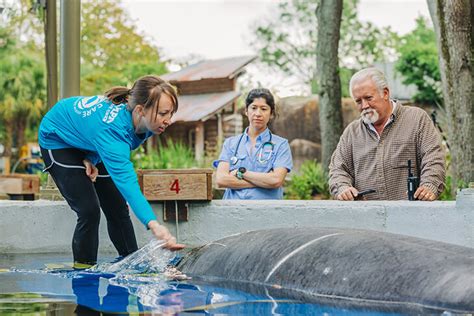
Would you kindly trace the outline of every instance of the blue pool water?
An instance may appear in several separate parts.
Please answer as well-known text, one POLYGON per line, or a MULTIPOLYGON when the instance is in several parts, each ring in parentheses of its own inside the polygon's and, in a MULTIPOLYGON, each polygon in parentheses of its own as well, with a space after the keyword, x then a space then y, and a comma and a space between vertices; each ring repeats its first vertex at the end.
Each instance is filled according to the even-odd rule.
MULTIPOLYGON (((158 275, 145 275, 131 279, 117 278, 114 274, 94 273, 79 271, 74 271, 69 268, 70 256, 61 254, 55 255, 10 255, 0 254, 0 315, 19 313, 29 314, 42 313, 44 315, 99 315, 100 313, 131 314, 140 312, 169 315, 193 315, 198 314, 213 315, 218 314, 243 315, 399 315, 428 312, 441 315, 452 314, 448 312, 400 308, 392 306, 364 307, 349 306, 348 302, 326 301, 320 303, 291 299, 283 293, 278 297, 271 297, 262 286, 254 288, 232 284, 218 284, 208 280, 169 281, 158 275)), ((112 257, 101 256, 101 260, 112 260, 112 257)))

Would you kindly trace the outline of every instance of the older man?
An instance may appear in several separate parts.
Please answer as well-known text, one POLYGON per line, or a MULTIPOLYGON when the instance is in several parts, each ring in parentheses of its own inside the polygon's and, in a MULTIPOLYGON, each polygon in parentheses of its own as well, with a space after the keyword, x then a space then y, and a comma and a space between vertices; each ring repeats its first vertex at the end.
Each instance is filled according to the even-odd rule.
POLYGON ((366 195, 367 199, 384 200, 398 200, 407 199, 407 161, 410 160, 414 169, 414 175, 419 177, 419 186, 414 195, 417 200, 434 201, 444 189, 445 171, 445 155, 441 146, 440 137, 428 114, 420 108, 405 106, 394 100, 390 100, 390 92, 384 74, 376 68, 366 68, 353 75, 350 82, 350 91, 362 118, 353 122, 344 130, 330 163, 329 182, 331 193, 334 197, 340 200, 354 200, 361 191, 373 189, 377 192, 366 195))

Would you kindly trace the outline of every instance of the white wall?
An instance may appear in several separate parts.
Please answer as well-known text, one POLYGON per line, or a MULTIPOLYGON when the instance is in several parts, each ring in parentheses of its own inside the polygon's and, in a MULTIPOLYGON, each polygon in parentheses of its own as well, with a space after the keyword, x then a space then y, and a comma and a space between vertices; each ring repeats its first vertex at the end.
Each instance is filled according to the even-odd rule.
MULTIPOLYGON (((216 200, 209 203, 194 203, 190 205, 189 221, 179 223, 179 241, 191 246, 197 246, 233 234, 251 230, 280 227, 300 227, 304 226, 357 228, 395 233, 451 243, 474 248, 474 188, 459 193, 457 202, 364 201, 358 202, 322 201, 244 201, 216 200)), ((0 201, 0 253, 70 252, 72 235, 75 224, 75 215, 64 202, 40 201, 0 201)), ((103 218, 100 229, 100 251, 114 251, 106 231, 105 219, 103 218)), ((151 238, 151 234, 133 217, 136 234, 140 245, 144 245, 151 238)), ((162 204, 153 204, 157 217, 162 218, 162 204)), ((175 223, 166 223, 172 233, 176 234, 175 223)))

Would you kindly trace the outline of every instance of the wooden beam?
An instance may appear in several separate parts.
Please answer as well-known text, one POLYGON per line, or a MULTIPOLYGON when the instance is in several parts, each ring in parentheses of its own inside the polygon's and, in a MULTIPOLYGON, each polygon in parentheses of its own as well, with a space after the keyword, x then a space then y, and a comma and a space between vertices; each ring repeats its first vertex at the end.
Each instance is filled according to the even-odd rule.
POLYGON ((205 131, 204 122, 200 121, 196 123, 195 132, 195 138, 196 136, 195 143, 195 157, 198 162, 202 162, 204 159, 204 139, 205 131))
POLYGON ((223 114, 219 113, 217 115, 217 147, 220 151, 220 147, 222 146, 223 140, 223 128, 222 115, 223 114))

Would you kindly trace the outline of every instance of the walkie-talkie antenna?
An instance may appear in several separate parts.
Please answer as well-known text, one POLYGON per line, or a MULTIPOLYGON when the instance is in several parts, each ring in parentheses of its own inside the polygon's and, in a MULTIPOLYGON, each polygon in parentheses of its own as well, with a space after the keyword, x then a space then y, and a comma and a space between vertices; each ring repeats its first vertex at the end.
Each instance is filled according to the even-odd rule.
POLYGON ((407 168, 408 170, 407 183, 407 190, 408 200, 412 201, 416 200, 414 196, 415 193, 418 188, 419 184, 419 180, 418 177, 413 174, 412 169, 412 165, 411 160, 407 160, 407 165, 396 167, 394 168, 396 169, 407 168))
POLYGON ((411 160, 408 160, 407 166, 408 170, 407 185, 407 190, 408 200, 412 201, 416 199, 415 198, 414 195, 417 189, 419 184, 419 180, 418 177, 414 176, 412 172, 412 169, 411 160))

